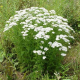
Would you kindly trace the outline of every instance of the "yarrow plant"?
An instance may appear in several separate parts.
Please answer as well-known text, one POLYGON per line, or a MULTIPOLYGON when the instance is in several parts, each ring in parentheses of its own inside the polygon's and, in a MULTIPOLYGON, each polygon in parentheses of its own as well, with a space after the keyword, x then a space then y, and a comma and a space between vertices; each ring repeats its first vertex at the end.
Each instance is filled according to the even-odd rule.
POLYGON ((30 68, 32 64, 33 67, 35 63, 40 64, 45 73, 45 71, 47 71, 52 74, 56 68, 57 69, 58 69, 61 62, 62 57, 66 56, 66 53, 70 47, 70 40, 72 40, 75 38, 70 34, 71 30, 73 32, 75 31, 67 24, 68 20, 60 16, 57 16, 55 11, 53 10, 51 10, 49 11, 42 7, 43 8, 35 7, 30 7, 32 8, 23 9, 25 10, 16 11, 14 16, 10 17, 11 18, 7 21, 3 32, 6 33, 7 37, 13 42, 16 48, 17 55, 21 64, 22 64, 29 67, 30 68), (33 58, 36 57, 35 59, 33 58))

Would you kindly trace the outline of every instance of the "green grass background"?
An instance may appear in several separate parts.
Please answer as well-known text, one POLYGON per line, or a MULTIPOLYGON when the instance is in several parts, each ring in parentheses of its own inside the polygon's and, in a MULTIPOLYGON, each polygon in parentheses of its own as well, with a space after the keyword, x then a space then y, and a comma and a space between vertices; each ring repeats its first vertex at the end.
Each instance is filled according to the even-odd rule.
MULTIPOLYGON (((63 16, 64 17, 68 19, 69 25, 73 27, 74 29, 75 27, 75 31, 77 31, 79 30, 79 28, 77 28, 80 23, 80 0, 0 0, 0 45, 4 44, 3 43, 4 40, 3 39, 4 34, 3 36, 3 28, 5 27, 5 23, 11 16, 15 14, 15 11, 18 10, 34 6, 40 7, 44 7, 49 10, 54 9, 56 11, 57 15, 63 16), (77 23, 78 21, 79 23, 77 23)), ((72 80, 80 80, 80 43, 79 38, 80 40, 80 34, 77 32, 75 33, 74 37, 75 35, 75 44, 72 45, 72 50, 71 48, 68 52, 68 54, 65 58, 63 62, 63 64, 65 64, 63 68, 64 70, 63 72, 60 72, 64 75, 66 75, 66 72, 67 72, 68 76, 69 74, 68 78, 69 78, 72 80), (66 71, 65 72, 65 68, 66 70, 68 69, 68 71, 66 71), (68 67, 67 66, 68 64, 68 67)), ((2 46, 1 46, 0 47, 0 49, 1 53, 3 49, 2 46)), ((69 80, 65 78, 67 78, 67 77, 62 76, 66 79, 64 80, 69 80)), ((45 80, 46 80, 46 78, 42 79, 45 80)), ((0 67, 1 69, 3 68, 1 67, 0 67)), ((2 78, 1 80, 3 80, 2 78)), ((56 78, 55 80, 57 80, 56 78)), ((2 74, 1 75, 2 77, 2 74)))

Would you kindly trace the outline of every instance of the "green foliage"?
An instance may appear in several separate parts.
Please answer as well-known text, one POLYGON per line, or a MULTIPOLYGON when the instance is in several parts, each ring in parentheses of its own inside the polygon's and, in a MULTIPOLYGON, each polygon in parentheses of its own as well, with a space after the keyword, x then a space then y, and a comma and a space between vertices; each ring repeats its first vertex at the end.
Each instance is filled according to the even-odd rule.
POLYGON ((2 62, 3 61, 5 56, 5 52, 3 50, 1 42, 0 44, 0 62, 2 62))
POLYGON ((2 62, 4 60, 5 54, 2 50, 0 53, 0 62, 2 62))
POLYGON ((26 78, 28 80, 36 80, 42 78, 42 76, 41 71, 35 71, 31 73, 24 78, 25 79, 26 78))
POLYGON ((65 80, 72 80, 70 79, 62 79, 65 80))

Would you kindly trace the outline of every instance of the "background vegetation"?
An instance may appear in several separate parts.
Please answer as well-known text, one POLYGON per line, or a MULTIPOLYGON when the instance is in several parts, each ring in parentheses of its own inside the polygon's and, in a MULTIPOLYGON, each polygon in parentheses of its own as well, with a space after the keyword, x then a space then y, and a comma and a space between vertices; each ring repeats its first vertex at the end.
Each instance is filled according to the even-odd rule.
MULTIPOLYGON (((18 79, 19 80, 24 80, 28 78, 31 78, 31 80, 37 80, 36 78, 41 76, 42 80, 50 80, 48 74, 48 73, 43 76, 42 76, 41 72, 37 73, 35 72, 30 74, 28 73, 30 72, 27 71, 23 73, 19 72, 17 72, 19 67, 18 62, 17 64, 17 60, 14 61, 15 55, 11 54, 13 55, 8 54, 12 48, 13 46, 11 42, 10 41, 6 41, 3 37, 4 37, 3 30, 5 26, 5 22, 13 15, 14 15, 16 10, 20 10, 26 8, 34 6, 41 7, 43 7, 49 10, 54 9, 56 11, 57 15, 59 15, 63 17, 68 19, 68 24, 74 29, 76 33, 75 34, 71 33, 74 35, 75 39, 72 43, 72 49, 68 51, 68 55, 67 55, 62 63, 63 63, 62 69, 64 70, 61 70, 60 74, 59 75, 56 71, 55 73, 55 77, 53 78, 56 78, 51 80, 57 80, 57 79, 59 80, 60 77, 65 80, 69 80, 67 79, 74 80, 79 80, 80 78, 80 61, 79 63, 80 57, 79 59, 80 55, 80 48, 79 50, 80 44, 80 33, 79 35, 80 31, 80 0, 13 0, 15 1, 11 0, 1 0, 0 3, 0 63, 1 61, 0 66, 1 76, 3 75, 3 77, 0 77, 1 79, 1 80, 5 79, 6 80, 12 80, 13 77, 14 79, 14 80, 18 79), (29 74, 28 76, 28 77, 25 76, 28 74, 29 74), (19 79, 20 75, 22 77, 19 79), (3 59, 4 57, 5 55, 5 59, 3 59), (33 78, 32 76, 33 74, 33 78)), ((14 52, 14 49, 13 50, 14 52)))

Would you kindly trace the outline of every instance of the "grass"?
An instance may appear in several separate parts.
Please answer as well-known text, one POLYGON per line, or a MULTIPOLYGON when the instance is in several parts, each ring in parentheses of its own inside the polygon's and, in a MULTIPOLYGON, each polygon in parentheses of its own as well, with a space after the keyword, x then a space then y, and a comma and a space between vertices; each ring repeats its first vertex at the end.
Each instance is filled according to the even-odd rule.
MULTIPOLYGON (((65 58, 63 62, 64 65, 67 67, 65 68, 67 70, 68 69, 68 71, 66 71, 67 72, 63 71, 63 72, 65 72, 65 74, 67 74, 67 76, 65 77, 64 75, 60 77, 64 78, 64 80, 70 79, 70 80, 79 80, 80 79, 80 75, 79 74, 80 74, 80 42, 77 43, 77 45, 72 46, 72 48, 68 51, 67 56, 65 58), (68 66, 67 66, 68 65, 68 66), (68 68, 69 68, 69 69, 68 68)), ((20 80, 19 77, 21 78, 21 80, 22 80, 23 77, 24 77, 24 75, 22 75, 20 72, 16 72, 17 74, 16 74, 19 80, 20 80), (21 76, 21 77, 20 77, 21 76)), ((5 69, 4 69, 4 65, 2 63, 0 63, 0 72, 3 72, 5 69)), ((6 80, 6 76, 1 73, 0 74, 1 77, 0 76, 1 80, 5 79, 6 80)), ((41 80, 47 80, 45 79, 46 77, 41 80)), ((56 80, 56 79, 55 80, 56 80)))
MULTIPOLYGON (((66 61, 63 63, 67 64, 71 64, 69 65, 70 71, 72 68, 72 74, 76 74, 80 80, 80 74, 79 76, 80 70, 80 43, 76 43, 78 44, 76 46, 72 46, 72 48, 73 49, 69 50, 68 54, 65 59, 64 61, 66 61)), ((69 73, 70 73, 70 72, 69 71, 69 73)))
MULTIPOLYGON (((24 7, 28 7, 35 6, 42 7, 42 6, 49 10, 54 9, 57 13, 59 15, 63 16, 63 14, 64 8, 62 8, 66 5, 68 5, 68 1, 66 0, 1 0, 0 3, 0 41, 1 41, 0 45, 2 45, 3 41, 2 36, 3 38, 3 31, 2 33, 5 23, 5 21, 9 19, 10 17, 10 16, 14 15, 15 11, 21 9, 26 8, 24 7)), ((79 76, 80 72, 80 42, 77 42, 76 40, 77 45, 73 45, 71 49, 68 51, 67 55, 64 60, 63 63, 65 67, 64 69, 68 70, 67 71, 63 70, 62 74, 63 72, 63 75, 61 77, 65 78, 62 80, 69 80, 67 79, 74 80, 80 80, 80 74, 79 76), (64 76, 67 75, 66 77, 64 76)), ((1 71, 0 76, 0 80, 7 80, 6 75, 1 72, 4 72, 5 69, 3 64, 1 62, 0 64, 0 73, 1 71)), ((20 80, 19 77, 21 76, 22 78, 21 79, 22 80, 23 76, 24 78, 24 75, 20 74, 22 73, 17 72, 18 80, 20 80)), ((80 2, 79 0, 78 0, 74 0, 78 5, 80 2)), ((46 78, 41 79, 44 80, 46 80, 46 78)), ((51 79, 54 80, 58 80, 56 79, 51 79)), ((2 47, 1 49, 3 50, 2 47)))
MULTIPOLYGON (((64 80, 70 79, 70 80, 79 80, 80 79, 80 75, 79 75, 80 74, 80 43, 78 43, 76 46, 75 45, 74 46, 72 46, 72 48, 68 52, 67 56, 65 58, 63 62, 64 65, 66 70, 63 70, 63 72, 61 72, 62 73, 64 72, 64 74, 60 77, 63 78, 64 80), (65 77, 65 75, 67 76, 65 77), (67 65, 69 65, 67 66, 67 65), (67 70, 67 69, 69 69, 67 70), (66 71, 66 72, 65 72, 66 71)), ((2 63, 0 63, 0 71, 1 73, 0 73, 0 78, 2 80, 4 79, 4 80, 8 80, 6 79, 6 75, 1 72, 4 72, 5 69, 4 66, 2 63)), ((16 76, 17 76, 18 80, 22 79, 21 80, 25 80, 23 79, 24 75, 19 72, 16 72, 16 76), (21 77, 20 77, 21 76, 21 77)), ((42 80, 46 80, 46 77, 44 77, 42 80)), ((55 80, 57 80, 56 78, 55 80)), ((49 79, 50 80, 50 79, 49 79)))
MULTIPOLYGON (((78 79, 79 80, 80 78, 80 74, 79 76, 80 72, 80 42, 78 42, 77 45, 72 46, 72 48, 68 51, 67 55, 64 60, 63 63, 64 64, 68 64, 68 66, 69 70, 65 73, 69 74, 67 75, 71 77, 72 75, 74 77, 75 75, 78 79)), ((73 80, 75 80, 74 78, 73 80)))

